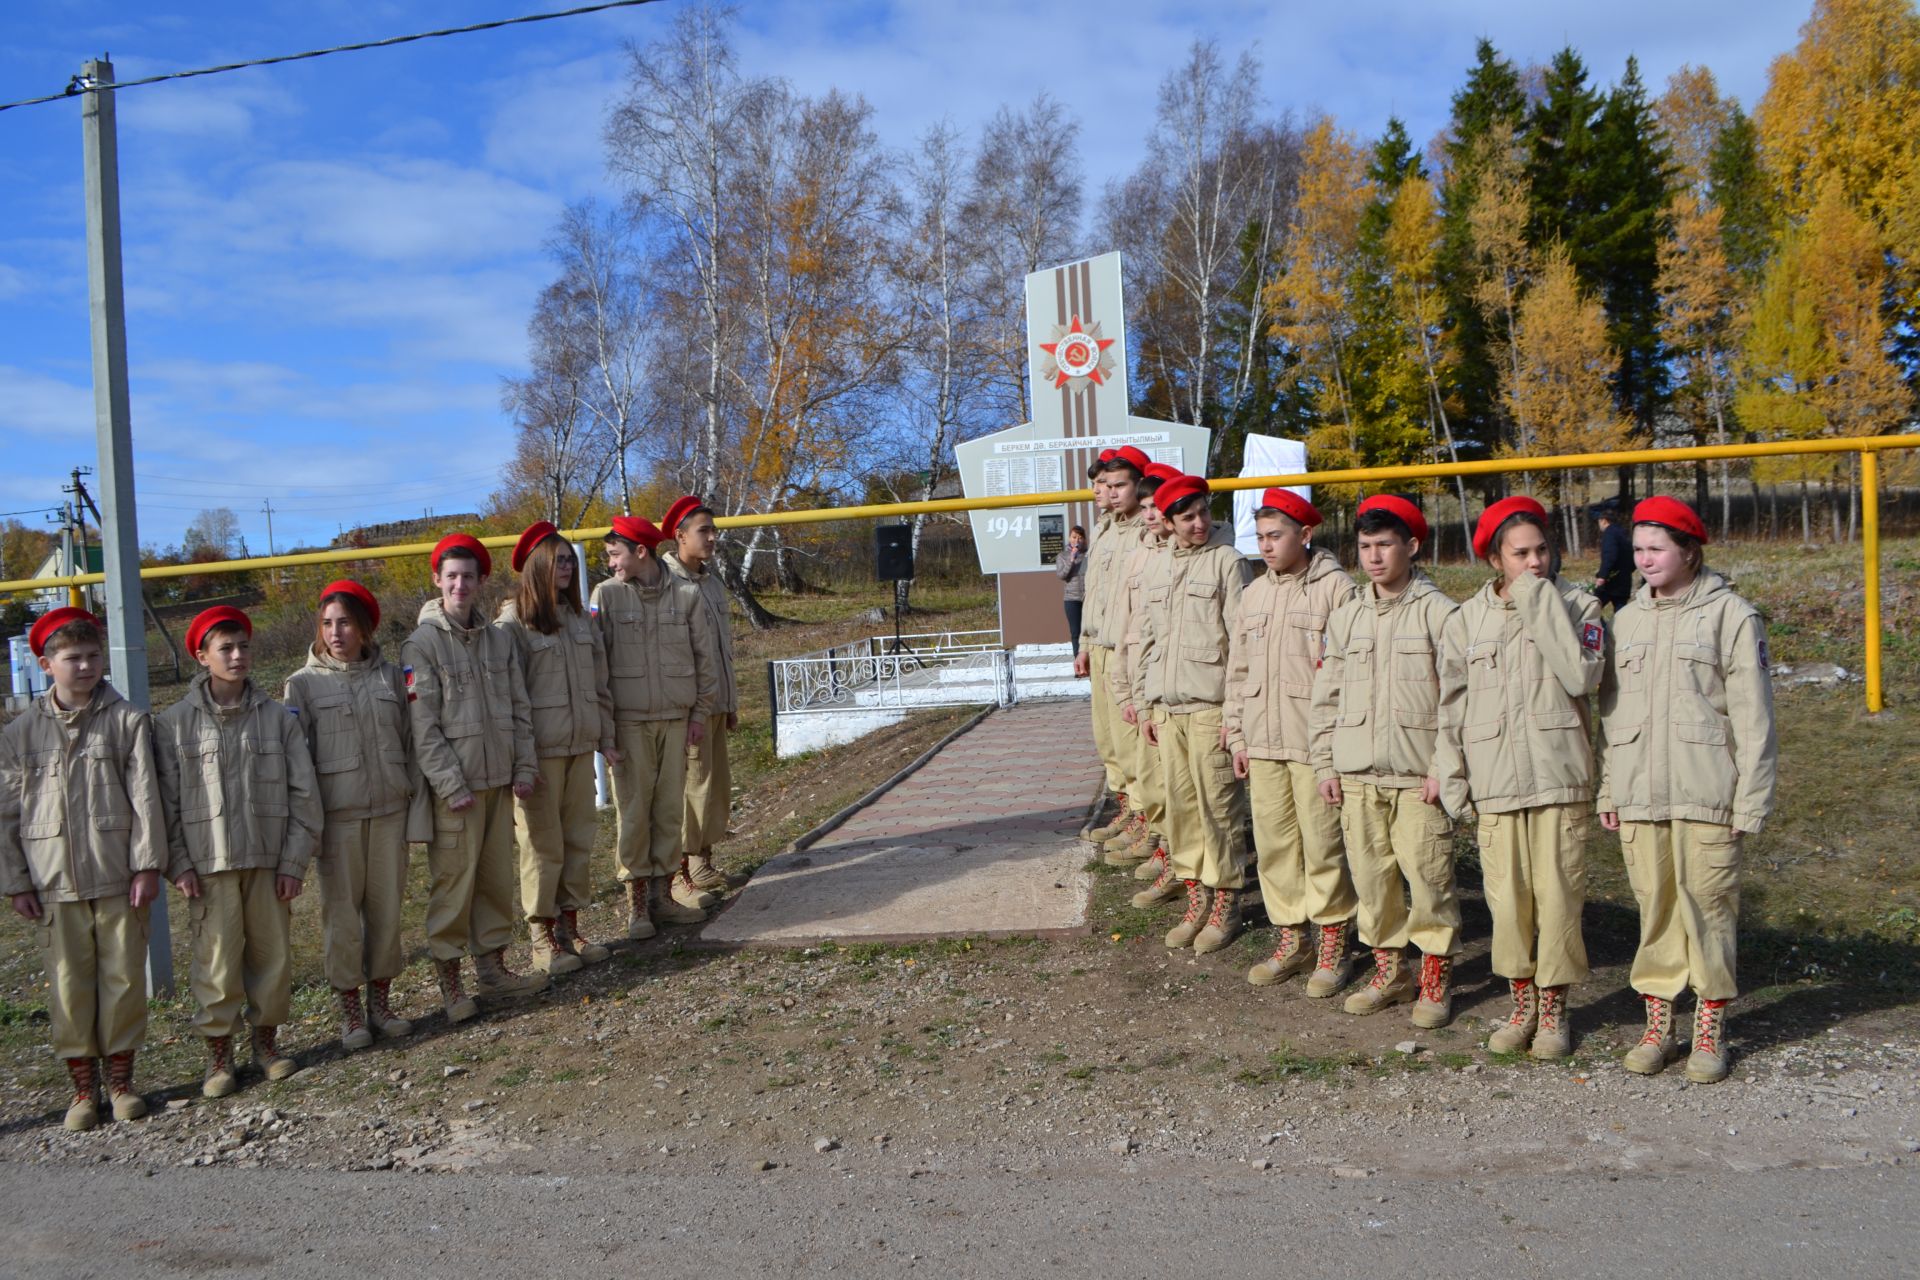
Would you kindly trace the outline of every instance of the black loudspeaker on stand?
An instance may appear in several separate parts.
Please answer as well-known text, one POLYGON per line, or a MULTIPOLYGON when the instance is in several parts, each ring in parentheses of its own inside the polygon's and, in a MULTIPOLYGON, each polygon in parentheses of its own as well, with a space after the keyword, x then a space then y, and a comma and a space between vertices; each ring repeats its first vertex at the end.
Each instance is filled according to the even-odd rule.
POLYGON ((895 636, 885 653, 903 655, 914 660, 911 648, 904 644, 901 635, 901 614, 907 583, 914 575, 912 528, 904 523, 875 526, 875 570, 877 579, 893 582, 895 636))

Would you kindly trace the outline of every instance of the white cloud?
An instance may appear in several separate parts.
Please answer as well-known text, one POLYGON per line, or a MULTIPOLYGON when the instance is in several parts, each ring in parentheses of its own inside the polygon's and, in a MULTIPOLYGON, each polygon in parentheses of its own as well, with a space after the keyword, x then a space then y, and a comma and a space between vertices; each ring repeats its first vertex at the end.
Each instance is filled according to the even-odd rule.
POLYGON ((624 86, 625 54, 610 51, 507 77, 487 87, 497 102, 486 128, 484 157, 489 166, 557 190, 569 198, 607 188, 604 131, 607 115, 624 86))
POLYGON ((0 364, 0 435, 19 433, 63 442, 78 441, 92 442, 95 425, 92 384, 66 381, 35 370, 0 364))

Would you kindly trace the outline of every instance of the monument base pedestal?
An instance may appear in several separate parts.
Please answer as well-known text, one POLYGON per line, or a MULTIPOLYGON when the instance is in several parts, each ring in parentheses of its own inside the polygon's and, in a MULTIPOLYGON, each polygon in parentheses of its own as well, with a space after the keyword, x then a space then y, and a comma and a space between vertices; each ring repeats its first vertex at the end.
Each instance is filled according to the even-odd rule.
POLYGON ((1064 607, 1064 586, 1054 571, 1044 570, 1033 572, 1011 572, 998 574, 1002 643, 1009 648, 1025 645, 1067 643, 1070 638, 1064 607))

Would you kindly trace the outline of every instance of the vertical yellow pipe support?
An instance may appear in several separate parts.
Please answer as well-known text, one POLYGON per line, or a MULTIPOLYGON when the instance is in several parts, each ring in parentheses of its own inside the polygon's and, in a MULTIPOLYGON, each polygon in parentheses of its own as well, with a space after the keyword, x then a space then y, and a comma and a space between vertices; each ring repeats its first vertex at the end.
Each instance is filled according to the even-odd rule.
POLYGON ((1861 451, 1862 523, 1864 563, 1865 643, 1865 676, 1867 707, 1870 715, 1883 711, 1882 670, 1881 572, 1877 452, 1868 448, 1861 451))

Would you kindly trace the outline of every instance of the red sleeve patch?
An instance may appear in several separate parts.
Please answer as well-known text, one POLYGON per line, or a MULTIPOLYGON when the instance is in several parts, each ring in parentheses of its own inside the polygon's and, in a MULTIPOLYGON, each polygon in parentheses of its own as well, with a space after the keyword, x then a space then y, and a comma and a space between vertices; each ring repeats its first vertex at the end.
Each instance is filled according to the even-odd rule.
POLYGON ((1598 623, 1588 623, 1583 625, 1582 638, 1582 649, 1593 652, 1600 652, 1604 646, 1604 631, 1602 625, 1598 623))

